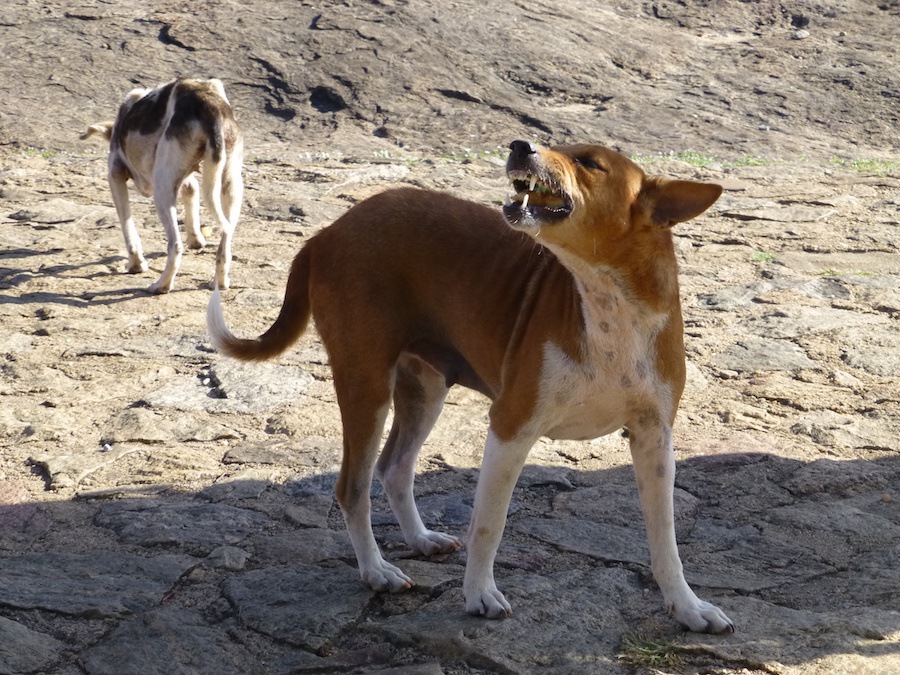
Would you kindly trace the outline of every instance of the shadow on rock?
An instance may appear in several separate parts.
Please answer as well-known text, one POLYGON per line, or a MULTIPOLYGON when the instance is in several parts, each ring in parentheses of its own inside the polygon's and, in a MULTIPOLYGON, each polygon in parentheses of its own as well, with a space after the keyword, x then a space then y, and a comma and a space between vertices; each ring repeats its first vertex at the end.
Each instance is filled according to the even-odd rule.
MULTIPOLYGON (((647 548, 631 467, 588 473, 560 467, 527 466, 518 484, 497 563, 498 581, 515 608, 512 618, 495 623, 465 615, 461 590, 465 551, 434 559, 414 558, 403 543, 380 486, 373 485, 373 523, 385 553, 418 581, 411 593, 375 595, 359 580, 353 553, 332 495, 335 476, 327 472, 277 484, 263 480, 224 480, 194 494, 156 488, 82 493, 76 500, 35 505, 10 481, 0 484, 0 671, 17 674, 79 666, 87 673, 128 672, 371 672, 403 664, 424 672, 630 672, 620 655, 623 636, 640 633, 669 646, 686 663, 770 669, 815 662, 829 668, 889 669, 900 662, 896 590, 900 585, 900 472, 897 459, 801 462, 766 454, 733 454, 691 458, 679 463, 676 492, 676 528, 688 580, 701 596, 722 605, 738 625, 734 636, 684 635, 665 614, 649 571, 647 548)), ((418 500, 426 525, 465 537, 477 471, 448 469, 428 472, 418 479, 418 500)))

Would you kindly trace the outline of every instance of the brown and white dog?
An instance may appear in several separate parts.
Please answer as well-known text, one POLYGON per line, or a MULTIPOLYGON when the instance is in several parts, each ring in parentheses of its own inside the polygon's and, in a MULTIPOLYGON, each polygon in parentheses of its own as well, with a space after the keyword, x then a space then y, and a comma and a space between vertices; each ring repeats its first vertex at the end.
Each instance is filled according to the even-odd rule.
POLYGON ((152 89, 133 89, 125 98, 114 121, 91 125, 79 136, 83 140, 96 133, 105 137, 110 143, 108 162, 108 180, 124 236, 129 260, 127 272, 140 273, 148 269, 129 204, 127 181, 131 178, 142 195, 153 196, 156 209, 167 235, 167 260, 162 276, 148 288, 152 293, 167 293, 172 289, 181 261, 183 247, 178 230, 176 200, 179 190, 183 198, 188 246, 193 249, 203 248, 212 229, 200 227, 197 173, 203 163, 202 180, 204 202, 221 231, 214 278, 210 285, 228 288, 232 237, 240 212, 243 190, 242 175, 243 140, 220 80, 177 79, 152 89))
POLYGON ((461 383, 493 399, 486 445, 468 536, 464 592, 468 612, 501 619, 511 607, 494 582, 493 567, 513 489, 532 444, 541 436, 559 439, 589 439, 627 428, 655 577, 671 615, 693 631, 733 632, 733 622, 717 607, 698 598, 686 583, 676 544, 673 513, 674 461, 672 427, 685 379, 685 354, 672 226, 703 213, 722 193, 718 185, 646 176, 632 161, 604 147, 584 145, 545 148, 515 140, 506 166, 516 194, 500 212, 441 193, 409 188, 390 190, 359 203, 302 248, 292 264, 282 308, 273 325, 257 339, 236 339, 225 325, 218 292, 213 294, 206 317, 213 344, 223 353, 242 360, 262 360, 278 355, 301 336, 312 314, 329 356, 343 423, 343 461, 336 490, 363 579, 377 590, 402 591, 414 582, 380 554, 370 523, 370 482, 374 471, 380 478, 408 546, 426 555, 459 548, 457 538, 426 529, 414 503, 413 482, 417 454, 437 419, 450 386, 461 383), (390 403, 394 406, 393 426, 380 458, 377 451, 390 403))

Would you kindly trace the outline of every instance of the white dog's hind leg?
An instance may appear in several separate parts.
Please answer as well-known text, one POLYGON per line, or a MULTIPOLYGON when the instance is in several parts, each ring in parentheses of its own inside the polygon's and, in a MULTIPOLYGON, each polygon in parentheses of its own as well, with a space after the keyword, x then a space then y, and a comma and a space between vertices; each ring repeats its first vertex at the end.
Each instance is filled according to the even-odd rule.
POLYGON ((238 140, 233 147, 227 159, 222 178, 222 207, 225 215, 233 230, 235 229, 239 218, 242 205, 243 193, 242 166, 243 158, 243 147, 242 142, 238 140))
POLYGON ((163 273, 149 288, 150 292, 160 294, 168 293, 174 287, 174 280, 180 266, 183 252, 183 246, 178 228, 176 206, 177 192, 188 170, 181 165, 183 152, 178 147, 177 142, 167 142, 161 140, 158 147, 154 168, 154 201, 158 215, 163 225, 167 240, 167 258, 163 273))
POLYGON ((394 389, 394 420, 386 443, 376 465, 375 473, 383 485, 406 542, 414 551, 427 555, 452 552, 462 545, 456 537, 429 530, 425 527, 415 503, 414 492, 415 465, 419 451, 438 418, 448 391, 445 376, 418 359, 402 357, 398 365, 394 389))
POLYGON ((123 234, 128 258, 128 265, 127 272, 132 273, 142 273, 148 269, 148 265, 143 255, 141 241, 135 226, 130 207, 127 183, 127 172, 123 169, 111 166, 108 176, 108 181, 113 200, 115 205, 123 234))
POLYGON ((467 561, 463 585, 466 609, 470 614, 483 615, 489 618, 503 618, 511 614, 511 606, 496 586, 493 572, 494 562, 505 526, 510 499, 530 448, 538 438, 520 432, 520 436, 510 441, 501 441, 489 428, 482 466, 476 489, 473 514, 470 525, 467 546, 467 561))
POLYGON ((195 174, 191 174, 181 186, 180 191, 184 208, 186 238, 188 247, 195 250, 202 249, 206 244, 205 236, 208 236, 211 232, 210 228, 204 228, 200 226, 200 214, 199 185, 195 174))
POLYGON ((227 159, 222 177, 221 190, 221 206, 229 227, 223 228, 216 260, 216 275, 211 283, 212 288, 216 285, 222 288, 228 288, 230 284, 230 268, 232 257, 231 247, 242 204, 243 194, 242 166, 243 150, 242 144, 238 142, 233 147, 227 159))
POLYGON ((662 592, 667 609, 677 621, 696 632, 721 633, 734 631, 734 625, 721 609, 698 598, 690 588, 685 580, 675 538, 673 501, 675 466, 671 427, 656 410, 641 412, 636 420, 628 425, 630 446, 642 510, 644 517, 651 557, 651 566, 654 577, 662 592))
POLYGON ((203 186, 204 199, 208 209, 221 230, 221 237, 217 252, 215 276, 209 287, 227 289, 230 285, 230 268, 232 257, 232 240, 242 197, 243 187, 240 172, 242 157, 241 145, 237 144, 233 148, 235 156, 229 156, 223 148, 218 162, 213 159, 214 151, 208 148, 204 161, 203 186))

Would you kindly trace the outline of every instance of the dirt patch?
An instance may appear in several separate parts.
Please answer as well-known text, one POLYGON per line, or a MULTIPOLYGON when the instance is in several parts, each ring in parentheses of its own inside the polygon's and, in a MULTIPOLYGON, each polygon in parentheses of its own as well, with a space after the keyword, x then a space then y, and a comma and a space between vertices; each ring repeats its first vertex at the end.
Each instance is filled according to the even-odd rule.
MULTIPOLYGON (((628 672, 642 668, 634 635, 670 656, 657 669, 715 672, 890 672, 900 669, 897 550, 900 542, 900 243, 900 166, 896 37, 900 8, 893 2, 541 3, 272 2, 114 3, 20 1, 2 9, 0 131, 0 672, 377 672, 628 672), (415 593, 376 597, 360 586, 332 489, 340 457, 340 423, 325 355, 313 332, 280 360, 262 366, 236 365, 215 355, 207 342, 204 313, 214 253, 188 253, 174 293, 158 298, 143 292, 164 264, 165 243, 150 200, 132 199, 151 270, 145 275, 125 275, 122 237, 105 181, 105 149, 75 140, 85 125, 112 117, 126 90, 184 74, 221 77, 247 136, 245 208, 234 239, 233 288, 223 296, 228 320, 241 334, 258 334, 276 315, 290 261, 305 239, 365 197, 399 183, 442 189, 493 206, 505 195, 504 146, 517 137, 546 143, 603 142, 632 155, 650 173, 721 182, 727 192, 708 214, 677 229, 690 375, 676 430, 678 533, 688 581, 725 608, 738 627, 733 637, 682 636, 663 610, 649 571, 626 442, 617 436, 586 443, 539 442, 516 490, 497 574, 517 613, 500 624, 465 617, 461 597, 463 553, 441 561, 408 559, 382 494, 375 493, 375 529, 387 552, 420 583, 415 593)), ((476 394, 455 390, 421 458, 418 500, 427 522, 464 535, 486 428, 486 402, 476 394)))

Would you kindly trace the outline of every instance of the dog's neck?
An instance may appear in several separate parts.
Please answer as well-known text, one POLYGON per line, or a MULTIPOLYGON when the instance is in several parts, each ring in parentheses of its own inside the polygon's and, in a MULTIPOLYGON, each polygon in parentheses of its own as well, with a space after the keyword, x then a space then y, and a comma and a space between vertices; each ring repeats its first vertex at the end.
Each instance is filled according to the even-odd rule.
MULTIPOLYGON (((678 280, 678 267, 671 232, 660 231, 656 240, 644 250, 623 247, 613 251, 597 251, 592 260, 586 260, 583 256, 561 247, 550 244, 547 245, 563 266, 567 268, 579 282, 580 291, 584 296, 587 289, 612 282, 625 299, 653 314, 669 316, 674 313, 680 314, 680 302, 678 280)), ((591 302, 591 297, 585 297, 586 301, 591 302)))

